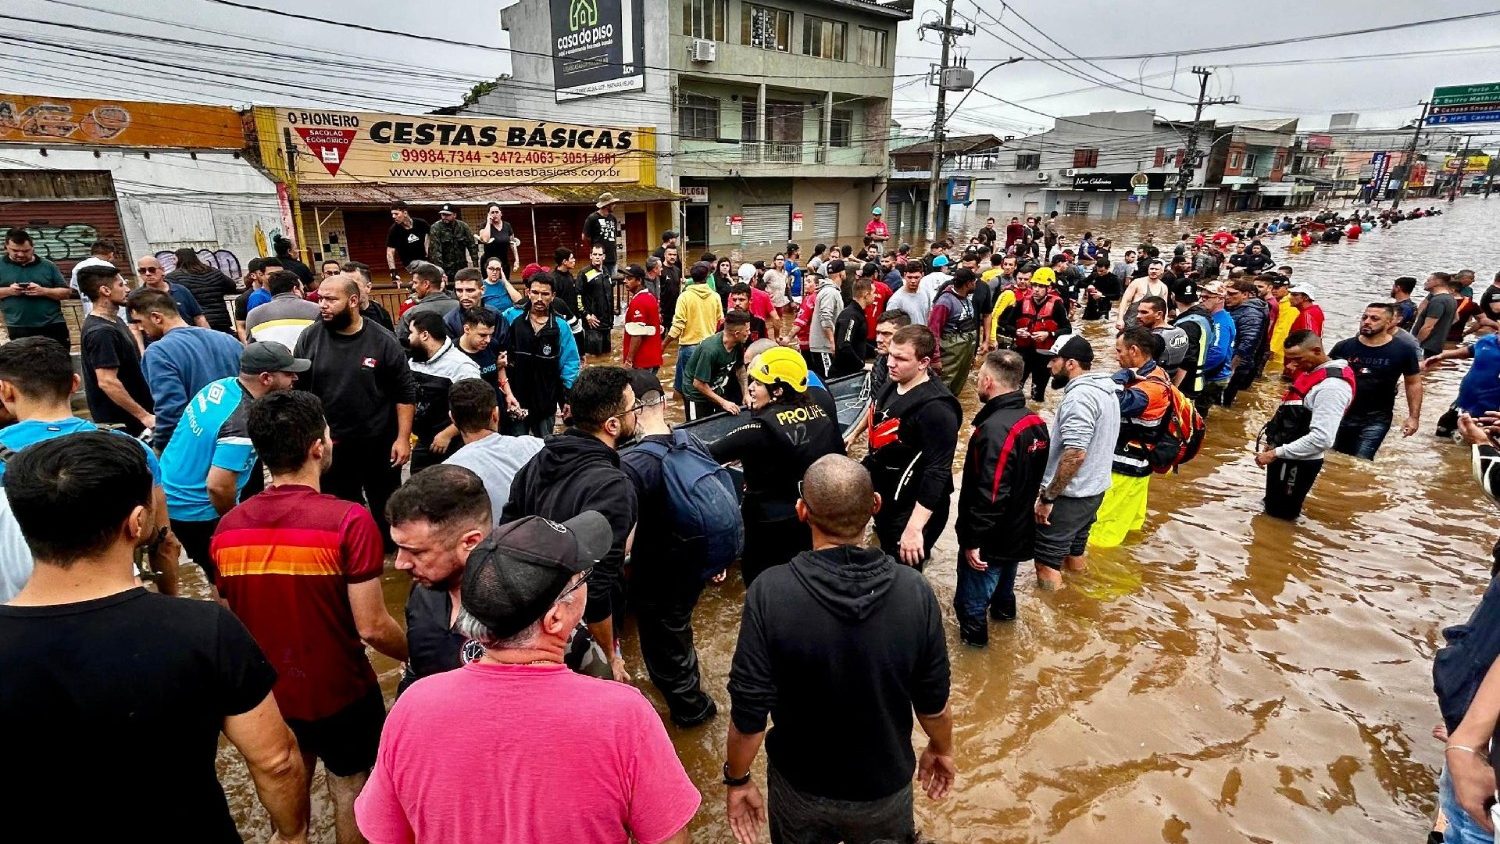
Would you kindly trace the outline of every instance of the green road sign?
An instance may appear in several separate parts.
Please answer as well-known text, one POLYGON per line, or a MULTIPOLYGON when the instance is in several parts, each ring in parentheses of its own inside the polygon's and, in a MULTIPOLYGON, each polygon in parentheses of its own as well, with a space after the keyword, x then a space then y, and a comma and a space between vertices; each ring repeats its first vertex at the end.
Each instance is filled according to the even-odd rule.
POLYGON ((1432 97, 1432 106, 1464 105, 1500 101, 1500 82, 1468 85, 1439 87, 1434 89, 1432 97))

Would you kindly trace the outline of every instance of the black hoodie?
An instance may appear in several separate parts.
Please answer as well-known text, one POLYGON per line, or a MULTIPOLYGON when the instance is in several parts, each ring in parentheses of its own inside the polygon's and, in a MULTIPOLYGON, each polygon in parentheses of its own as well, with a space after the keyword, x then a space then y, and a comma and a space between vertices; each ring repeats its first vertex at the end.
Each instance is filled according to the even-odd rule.
POLYGON ((618 452, 595 437, 572 427, 560 434, 547 437, 543 448, 515 476, 510 489, 510 496, 498 523, 503 524, 531 515, 541 516, 555 522, 563 522, 585 511, 594 510, 605 516, 611 525, 614 541, 608 555, 598 563, 588 582, 588 602, 584 618, 586 623, 595 623, 610 617, 612 610, 612 595, 618 582, 624 558, 625 541, 637 518, 637 501, 633 486, 621 468, 618 452))
POLYGON ((734 726, 747 736, 765 731, 768 715, 775 722, 765 741, 770 762, 799 791, 832 799, 868 801, 890 796, 911 783, 916 763, 912 743, 913 711, 936 716, 948 704, 950 675, 941 611, 932 589, 920 573, 876 549, 844 546, 800 553, 787 565, 773 567, 756 579, 748 592, 728 685, 734 726))

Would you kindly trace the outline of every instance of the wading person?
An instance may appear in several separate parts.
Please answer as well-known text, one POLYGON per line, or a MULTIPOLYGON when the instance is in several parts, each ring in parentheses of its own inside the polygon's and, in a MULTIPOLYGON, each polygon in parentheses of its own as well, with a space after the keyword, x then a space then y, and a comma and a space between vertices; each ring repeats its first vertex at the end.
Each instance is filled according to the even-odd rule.
POLYGON ((575 674, 562 663, 570 635, 587 610, 590 573, 613 544, 612 527, 599 513, 585 512, 562 524, 531 516, 497 528, 470 553, 463 571, 458 631, 476 643, 477 660, 416 682, 398 699, 387 720, 374 773, 355 806, 360 830, 374 842, 420 841, 426 844, 464 844, 480 829, 504 830, 504 837, 518 841, 581 844, 627 844, 628 840, 684 844, 691 839, 687 828, 701 802, 651 704, 635 688, 575 674), (476 783, 475 771, 486 771, 484 783, 476 783), (557 789, 566 780, 566 796, 557 789))
POLYGON ((769 804, 770 837, 773 843, 915 841, 913 773, 931 800, 945 798, 956 775, 949 696, 949 664, 938 601, 924 577, 877 549, 863 547, 870 515, 882 506, 868 473, 852 460, 832 454, 811 465, 804 479, 796 513, 811 529, 814 547, 766 574, 748 591, 729 681, 732 715, 723 770, 729 823, 738 844, 758 842, 769 804), (752 780, 752 763, 763 741, 767 744, 769 801, 752 780), (930 740, 918 759, 910 742, 914 716, 930 740))
POLYGON ((1229 363, 1231 373, 1228 384, 1224 388, 1221 403, 1226 407, 1231 407, 1238 393, 1251 385, 1262 368, 1258 361, 1272 322, 1267 303, 1260 295, 1254 283, 1243 278, 1230 283, 1224 290, 1225 308, 1235 323, 1234 342, 1229 363))
POLYGON ((798 553, 811 547, 811 536, 796 515, 797 486, 809 466, 823 456, 845 451, 836 418, 830 418, 809 390, 807 364, 790 348, 778 347, 767 350, 752 360, 748 369, 750 417, 709 448, 718 462, 741 461, 745 472, 745 491, 741 504, 746 541, 740 568, 747 587, 768 568, 787 562, 798 553))
POLYGON ((554 432, 557 410, 579 375, 580 361, 577 345, 564 317, 553 313, 554 294, 553 277, 539 273, 532 276, 528 284, 528 307, 513 307, 502 315, 502 347, 508 358, 507 379, 520 410, 511 409, 512 416, 504 426, 507 434, 546 437, 554 432))
POLYGON ((493 516, 498 517, 508 499, 511 484, 517 472, 542 448, 543 439, 529 436, 509 436, 499 433, 500 409, 492 389, 488 396, 471 379, 453 384, 448 393, 448 411, 461 439, 461 446, 446 460, 446 464, 468 468, 480 478, 491 501, 493 516))
POLYGON ((1300 516, 1305 499, 1322 467, 1327 451, 1333 447, 1339 427, 1356 391, 1356 376, 1345 361, 1330 359, 1323 351, 1321 339, 1310 331, 1290 333, 1284 347, 1286 364, 1294 379, 1263 433, 1267 447, 1256 455, 1256 464, 1267 469, 1264 509, 1267 515, 1294 521, 1300 516))
POLYGON ((974 435, 969 440, 963 469, 955 528, 959 549, 954 607, 963 643, 983 647, 989 642, 986 613, 999 622, 1016 618, 1014 584, 1018 564, 1032 556, 1035 523, 1033 507, 1048 458, 1049 434, 1045 422, 1027 408, 1022 388, 1025 379, 1024 362, 1014 350, 990 351, 980 368, 977 387, 981 407, 973 422, 974 435))
POLYGON ((674 366, 673 391, 687 403, 684 387, 690 385, 688 371, 698 344, 715 332, 718 325, 724 317, 722 302, 707 282, 712 269, 709 265, 700 262, 690 269, 689 280, 676 301, 673 319, 663 344, 664 348, 674 341, 679 344, 677 357, 674 366))
POLYGON ((1082 336, 1072 335, 1059 339, 1048 352, 1052 387, 1065 391, 1052 425, 1048 461, 1035 507, 1036 530, 1034 557, 1039 586, 1047 590, 1061 587, 1063 568, 1075 573, 1087 569, 1085 553, 1089 533, 1109 485, 1113 453, 1120 429, 1120 408, 1115 393, 1120 389, 1108 374, 1092 372, 1093 349, 1082 336))
POLYGON ((864 462, 884 503, 875 517, 875 529, 882 549, 902 562, 920 569, 930 555, 931 549, 946 525, 953 486, 952 466, 962 414, 959 403, 945 387, 930 375, 929 364, 937 343, 926 325, 911 325, 897 331, 891 340, 887 357, 889 380, 872 402, 869 412, 869 450, 864 462))
POLYGON ((395 661, 404 662, 409 656, 404 632, 385 607, 380 580, 384 562, 383 539, 372 515, 360 505, 319 492, 320 482, 334 451, 319 399, 305 391, 271 392, 251 405, 247 420, 248 435, 271 477, 271 486, 223 515, 210 548, 219 573, 216 585, 226 605, 241 619, 265 652, 278 677, 273 690, 280 711, 295 734, 305 767, 311 771, 318 759, 325 767, 338 842, 360 842, 352 806, 374 763, 385 712, 381 688, 364 649, 366 644, 395 661))
POLYGON ((1098 547, 1118 547, 1129 532, 1141 530, 1145 521, 1150 482, 1156 465, 1157 455, 1173 410, 1170 379, 1153 358, 1153 335, 1140 325, 1127 329, 1116 340, 1117 358, 1122 368, 1113 378, 1122 389, 1117 395, 1120 409, 1119 435, 1115 443, 1109 486, 1099 506, 1096 519, 1089 532, 1088 544, 1098 547))
POLYGON ((1335 345, 1331 351, 1331 358, 1346 361, 1355 374, 1355 392, 1338 428, 1333 450, 1372 461, 1392 426, 1397 385, 1404 385, 1408 413, 1401 428, 1402 437, 1409 437, 1419 429, 1423 394, 1421 351, 1415 344, 1397 339, 1391 334, 1397 319, 1396 309, 1388 303, 1372 303, 1366 307, 1360 319, 1358 334, 1335 345))
POLYGON ((1031 400, 1038 403, 1044 400, 1048 383, 1048 353, 1058 337, 1070 333, 1071 327, 1067 313, 1067 303, 1053 290, 1054 274, 1050 268, 1038 268, 1029 279, 1029 294, 1020 299, 1015 320, 1015 345, 1026 364, 1031 400))
POLYGON ((735 373, 741 366, 743 348, 749 338, 751 316, 745 311, 731 311, 724 317, 724 329, 704 339, 695 350, 684 380, 684 396, 686 400, 686 417, 690 422, 720 412, 738 415, 740 408, 739 388, 735 373))
POLYGON ((951 284, 944 288, 934 301, 930 312, 928 326, 939 342, 932 360, 932 368, 952 395, 959 396, 966 384, 978 347, 978 333, 980 318, 974 304, 974 293, 978 279, 969 267, 961 267, 955 272, 951 284))

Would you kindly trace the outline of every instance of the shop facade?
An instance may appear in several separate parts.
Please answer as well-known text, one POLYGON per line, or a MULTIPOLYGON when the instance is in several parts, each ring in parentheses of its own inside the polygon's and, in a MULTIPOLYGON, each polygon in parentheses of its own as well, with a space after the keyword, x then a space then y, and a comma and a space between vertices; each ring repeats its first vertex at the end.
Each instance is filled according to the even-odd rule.
POLYGON ((368 263, 377 281, 388 281, 385 247, 394 202, 406 202, 413 216, 434 224, 442 204, 450 204, 477 235, 490 203, 499 204, 517 239, 520 263, 554 264, 554 251, 562 245, 580 252, 583 224, 603 192, 613 194, 623 229, 621 263, 642 261, 658 244, 648 233, 671 228, 671 203, 678 195, 656 185, 654 132, 633 127, 604 127, 438 115, 402 115, 289 108, 255 107, 246 122, 260 163, 285 185, 294 225, 313 263, 329 259, 368 263))

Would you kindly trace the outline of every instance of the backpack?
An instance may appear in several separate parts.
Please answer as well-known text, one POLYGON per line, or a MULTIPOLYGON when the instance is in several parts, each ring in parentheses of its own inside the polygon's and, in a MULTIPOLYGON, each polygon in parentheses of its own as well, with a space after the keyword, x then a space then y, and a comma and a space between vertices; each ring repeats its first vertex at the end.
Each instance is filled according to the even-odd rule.
POLYGON ((665 490, 672 512, 672 535, 669 541, 673 555, 694 565, 703 579, 707 580, 723 571, 742 554, 744 543, 744 528, 740 517, 737 487, 730 472, 717 462, 703 443, 690 431, 680 429, 673 432, 671 445, 648 440, 636 446, 660 457, 665 490))
POLYGON ((1167 368, 1174 369, 1182 365, 1187 353, 1189 345, 1189 339, 1187 334, 1182 328, 1172 325, 1165 325, 1154 332, 1163 339, 1164 349, 1161 364, 1167 368))
POLYGON ((1153 454, 1149 457, 1154 473, 1164 474, 1193 459, 1199 453, 1206 430, 1206 424, 1202 416, 1197 412, 1193 402, 1174 385, 1168 385, 1170 410, 1164 427, 1153 454))

